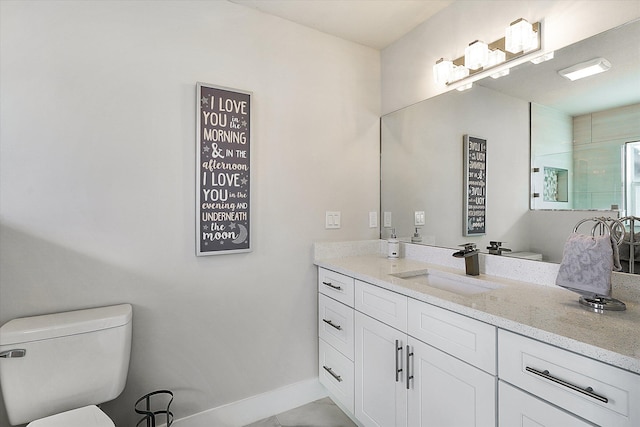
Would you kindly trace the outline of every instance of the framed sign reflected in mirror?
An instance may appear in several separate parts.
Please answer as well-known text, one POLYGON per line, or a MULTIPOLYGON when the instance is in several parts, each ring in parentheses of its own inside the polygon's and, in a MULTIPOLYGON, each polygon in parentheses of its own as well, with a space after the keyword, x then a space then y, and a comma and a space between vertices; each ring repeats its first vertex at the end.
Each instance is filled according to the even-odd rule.
POLYGON ((486 193, 487 171, 487 140, 467 135, 464 135, 463 139, 464 153, 464 214, 463 229, 464 236, 476 236, 486 234, 486 193))

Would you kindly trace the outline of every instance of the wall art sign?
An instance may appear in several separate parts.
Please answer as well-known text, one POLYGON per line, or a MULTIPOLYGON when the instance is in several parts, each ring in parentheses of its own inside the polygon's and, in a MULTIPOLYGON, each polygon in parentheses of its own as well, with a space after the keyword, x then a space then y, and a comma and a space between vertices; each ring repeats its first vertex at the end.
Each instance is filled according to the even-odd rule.
POLYGON ((203 83, 197 83, 197 113, 196 208, 196 256, 225 254, 251 251, 251 199, 250 195, 251 171, 251 92, 242 91, 203 83))
POLYGON ((467 135, 464 135, 464 196, 464 222, 463 226, 464 236, 473 236, 486 234, 486 184, 487 162, 487 141, 483 139, 467 135))

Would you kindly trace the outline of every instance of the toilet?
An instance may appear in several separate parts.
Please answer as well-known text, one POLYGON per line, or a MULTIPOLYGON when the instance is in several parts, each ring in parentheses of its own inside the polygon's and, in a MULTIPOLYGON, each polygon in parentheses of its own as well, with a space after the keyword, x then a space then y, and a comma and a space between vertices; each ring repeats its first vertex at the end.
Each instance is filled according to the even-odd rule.
POLYGON ((95 405, 117 398, 124 388, 128 372, 131 346, 132 320, 132 307, 128 303, 112 306, 14 319, 0 327, 0 384, 9 421, 13 425, 28 423, 28 427, 115 427, 113 421, 95 405))

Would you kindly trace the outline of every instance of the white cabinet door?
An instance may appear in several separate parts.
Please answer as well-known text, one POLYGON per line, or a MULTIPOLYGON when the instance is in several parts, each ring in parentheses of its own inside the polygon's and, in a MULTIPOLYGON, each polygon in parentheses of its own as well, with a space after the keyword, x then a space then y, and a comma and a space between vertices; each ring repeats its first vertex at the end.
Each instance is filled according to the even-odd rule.
POLYGON ((407 394, 404 368, 406 345, 406 335, 391 327, 356 311, 355 352, 355 416, 366 427, 407 427, 407 394))
POLYGON ((575 417, 572 415, 533 396, 513 387, 506 383, 500 381, 499 388, 499 399, 500 403, 499 412, 499 425, 511 427, 588 427, 592 425, 575 417))
POLYGON ((408 395, 408 422, 411 427, 433 426, 444 427, 474 426, 479 427, 496 427, 496 381, 495 377, 409 336, 408 341, 410 350, 409 375, 414 377, 409 381, 410 388, 408 395))

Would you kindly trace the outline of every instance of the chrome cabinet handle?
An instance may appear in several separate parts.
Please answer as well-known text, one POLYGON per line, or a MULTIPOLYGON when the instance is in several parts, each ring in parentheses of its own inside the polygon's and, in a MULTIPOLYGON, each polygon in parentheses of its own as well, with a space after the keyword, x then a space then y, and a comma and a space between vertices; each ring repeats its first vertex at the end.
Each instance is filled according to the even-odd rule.
POLYGON ((341 376, 335 374, 332 370, 332 368, 328 367, 324 365, 323 364, 323 368, 330 374, 339 382, 341 382, 343 381, 341 377, 341 376))
POLYGON ((586 395, 590 397, 605 403, 608 403, 608 398, 599 395, 593 392, 593 387, 582 388, 573 384, 567 382, 561 379, 555 377, 550 374, 548 370, 540 371, 533 368, 527 366, 525 370, 539 376, 568 388, 586 395))
POLYGON ((16 358, 25 357, 26 355, 26 349, 13 349, 5 351, 4 351, 0 353, 0 358, 16 358))
POLYGON ((340 330, 342 329, 340 325, 333 324, 331 320, 323 319, 322 318, 323 322, 324 322, 338 330, 340 330))
POLYGON ((415 354, 412 352, 410 352, 410 348, 407 344, 406 349, 406 374, 407 372, 406 389, 409 390, 410 388, 410 380, 414 378, 414 376, 413 375, 409 375, 410 373, 410 358, 415 354))
POLYGON ((339 286, 334 285, 330 282, 322 282, 323 284, 336 290, 341 290, 343 289, 339 286))
POLYGON ((399 352, 401 353, 403 349, 402 345, 399 344, 399 340, 395 340, 395 381, 398 382, 399 380, 399 375, 403 370, 403 369, 399 367, 399 363, 400 359, 403 356, 398 356, 399 352))

